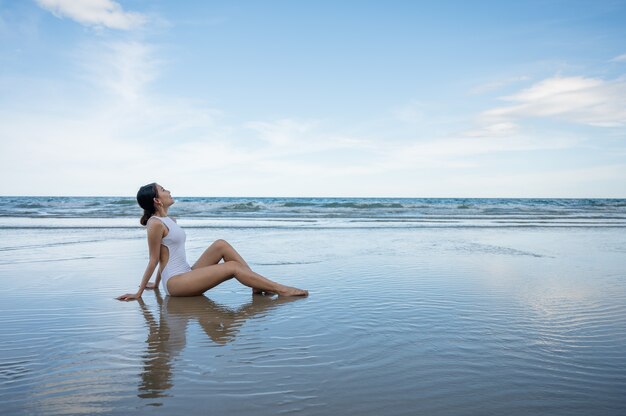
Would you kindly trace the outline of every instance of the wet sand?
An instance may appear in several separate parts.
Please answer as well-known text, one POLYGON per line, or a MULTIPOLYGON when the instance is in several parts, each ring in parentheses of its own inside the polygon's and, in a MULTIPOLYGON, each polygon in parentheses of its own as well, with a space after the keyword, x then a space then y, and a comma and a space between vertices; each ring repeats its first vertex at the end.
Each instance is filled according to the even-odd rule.
POLYGON ((164 298, 155 292, 146 291, 141 302, 117 302, 114 298, 137 287, 147 259, 143 230, 51 229, 3 229, 0 265, 0 396, 3 414, 227 414, 254 415, 293 413, 301 415, 355 414, 364 415, 542 414, 559 415, 617 415, 626 413, 626 243, 624 228, 520 228, 328 229, 188 229, 188 257, 192 262, 213 239, 225 238, 237 248, 256 271, 285 283, 311 291, 306 300, 255 296, 232 280, 195 299, 164 298))

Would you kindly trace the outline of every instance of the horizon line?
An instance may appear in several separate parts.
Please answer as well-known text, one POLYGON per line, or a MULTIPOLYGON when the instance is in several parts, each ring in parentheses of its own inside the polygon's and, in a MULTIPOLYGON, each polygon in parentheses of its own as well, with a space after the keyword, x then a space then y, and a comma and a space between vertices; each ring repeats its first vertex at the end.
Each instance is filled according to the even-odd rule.
MULTIPOLYGON (((563 200, 567 199, 572 200, 580 199, 593 200, 619 200, 626 199, 626 196, 615 197, 613 196, 609 197, 605 196, 601 197, 561 196, 556 197, 536 196, 491 196, 487 197, 475 196, 381 196, 206 196, 190 195, 188 196, 174 196, 174 201, 178 198, 214 198, 219 199, 228 198, 251 199, 266 199, 270 198, 287 199, 389 199, 517 199, 521 200, 536 199, 546 199, 563 200)), ((130 198, 135 199, 135 196, 121 195, 0 195, 0 198, 130 198)))

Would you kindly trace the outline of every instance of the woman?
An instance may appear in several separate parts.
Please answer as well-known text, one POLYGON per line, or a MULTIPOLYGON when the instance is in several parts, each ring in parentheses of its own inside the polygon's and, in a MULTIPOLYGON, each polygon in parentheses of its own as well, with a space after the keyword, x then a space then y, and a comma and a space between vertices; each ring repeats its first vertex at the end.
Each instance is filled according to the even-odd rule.
POLYGON ((244 260, 230 244, 223 240, 218 240, 208 247, 192 267, 186 262, 185 247, 186 233, 168 215, 168 209, 174 202, 169 191, 155 183, 141 187, 137 195, 137 201, 144 210, 144 214, 140 221, 142 225, 147 226, 147 234, 149 249, 149 261, 143 276, 138 292, 133 294, 129 293, 118 297, 117 299, 126 301, 140 298, 145 289, 157 287, 162 277, 164 293, 173 296, 197 296, 227 280, 235 278, 244 285, 252 288, 254 294, 260 294, 264 292, 273 293, 283 296, 309 296, 307 291, 283 285, 272 281, 252 271, 244 260), (154 285, 148 284, 157 264, 161 265, 154 285))

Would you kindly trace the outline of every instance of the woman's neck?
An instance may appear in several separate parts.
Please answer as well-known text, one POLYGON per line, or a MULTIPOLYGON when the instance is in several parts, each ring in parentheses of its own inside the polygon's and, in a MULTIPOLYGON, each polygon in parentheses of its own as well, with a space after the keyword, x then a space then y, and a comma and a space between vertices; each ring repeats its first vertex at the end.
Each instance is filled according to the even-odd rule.
POLYGON ((154 215, 161 217, 167 217, 168 215, 168 209, 165 207, 158 207, 156 210, 154 215))

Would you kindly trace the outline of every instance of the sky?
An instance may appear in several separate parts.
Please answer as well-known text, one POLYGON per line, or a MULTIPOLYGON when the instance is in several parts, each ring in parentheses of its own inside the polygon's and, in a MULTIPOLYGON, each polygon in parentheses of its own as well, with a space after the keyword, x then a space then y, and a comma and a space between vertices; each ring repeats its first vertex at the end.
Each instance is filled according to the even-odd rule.
POLYGON ((317 1, 0 0, 0 195, 134 196, 141 185, 156 181, 178 196, 385 197, 523 197, 626 198, 626 1, 366 1, 317 1))

